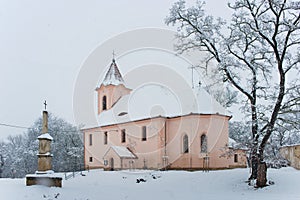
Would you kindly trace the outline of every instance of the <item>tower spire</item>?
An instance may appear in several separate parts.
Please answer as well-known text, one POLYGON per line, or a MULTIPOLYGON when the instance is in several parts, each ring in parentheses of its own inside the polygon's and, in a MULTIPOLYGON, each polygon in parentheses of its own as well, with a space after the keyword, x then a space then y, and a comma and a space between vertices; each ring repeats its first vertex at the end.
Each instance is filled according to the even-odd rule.
POLYGON ((104 85, 117 85, 124 84, 124 82, 123 78, 115 61, 115 57, 114 59, 115 54, 113 50, 113 57, 112 62, 108 70, 102 83, 104 85))

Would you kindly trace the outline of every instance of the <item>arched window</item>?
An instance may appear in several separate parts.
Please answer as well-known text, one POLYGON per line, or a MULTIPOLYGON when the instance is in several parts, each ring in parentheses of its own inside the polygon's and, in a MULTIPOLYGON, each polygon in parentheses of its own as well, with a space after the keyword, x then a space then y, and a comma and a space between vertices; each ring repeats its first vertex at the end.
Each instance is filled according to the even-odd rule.
POLYGON ((108 142, 108 136, 107 132, 104 132, 104 144, 105 146, 108 142))
POLYGON ((107 108, 107 100, 106 96, 103 96, 102 101, 102 110, 106 110, 107 108))
POLYGON ((200 140, 200 145, 201 153, 207 153, 207 148, 208 150, 207 143, 207 138, 206 134, 202 134, 200 140))
POLYGON ((146 126, 143 126, 142 129, 142 141, 146 141, 147 139, 147 137, 146 126))
POLYGON ((89 134, 89 145, 92 146, 92 145, 93 141, 92 143, 93 135, 91 134, 89 134))
POLYGON ((188 137, 189 136, 185 135, 183 137, 183 153, 188 153, 189 152, 188 137))
POLYGON ((126 132, 124 128, 121 132, 121 142, 124 143, 126 142, 126 132))

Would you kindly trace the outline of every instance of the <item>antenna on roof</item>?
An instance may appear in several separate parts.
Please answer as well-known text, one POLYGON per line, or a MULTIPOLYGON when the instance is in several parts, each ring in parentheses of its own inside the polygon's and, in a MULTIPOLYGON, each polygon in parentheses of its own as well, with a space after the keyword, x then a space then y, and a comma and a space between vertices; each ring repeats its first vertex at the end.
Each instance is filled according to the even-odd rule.
POLYGON ((192 83, 192 88, 194 88, 194 72, 195 66, 192 65, 191 67, 188 67, 188 69, 191 69, 192 73, 191 80, 192 78, 191 82, 192 81, 191 85, 192 83))

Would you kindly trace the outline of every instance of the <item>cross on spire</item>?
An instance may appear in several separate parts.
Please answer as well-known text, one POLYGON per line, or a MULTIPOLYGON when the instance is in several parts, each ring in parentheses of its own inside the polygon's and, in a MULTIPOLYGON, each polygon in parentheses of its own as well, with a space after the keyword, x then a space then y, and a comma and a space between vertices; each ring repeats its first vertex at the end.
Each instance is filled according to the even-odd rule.
POLYGON ((47 108, 47 104, 46 100, 44 101, 45 111, 47 108))
POLYGON ((115 54, 116 56, 114 49, 112 53, 113 59, 112 59, 114 63, 115 60, 115 54))

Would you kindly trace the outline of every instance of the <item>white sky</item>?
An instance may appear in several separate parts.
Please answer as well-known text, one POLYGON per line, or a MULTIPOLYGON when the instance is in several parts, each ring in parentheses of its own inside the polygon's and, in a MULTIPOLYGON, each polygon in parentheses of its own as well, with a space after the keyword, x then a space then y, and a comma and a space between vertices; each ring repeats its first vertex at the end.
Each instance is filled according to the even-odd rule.
MULTIPOLYGON (((72 103, 74 86, 79 70, 82 64, 92 51, 100 44, 113 36, 123 32, 138 28, 151 27, 171 28, 164 25, 164 18, 168 15, 169 9, 175 0, 126 0, 115 0, 111 1, 97 0, 80 1, 76 0, 41 0, 0 0, 0 65, 1 69, 0 78, 1 99, 0 104, 0 123, 29 127, 41 115, 44 99, 48 102, 48 111, 74 124, 72 103)), ((207 10, 214 15, 229 17, 226 0, 207 0, 207 10)), ((0 126, 0 139, 6 138, 10 134, 20 134, 26 130, 0 126)))

